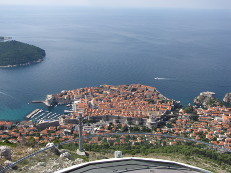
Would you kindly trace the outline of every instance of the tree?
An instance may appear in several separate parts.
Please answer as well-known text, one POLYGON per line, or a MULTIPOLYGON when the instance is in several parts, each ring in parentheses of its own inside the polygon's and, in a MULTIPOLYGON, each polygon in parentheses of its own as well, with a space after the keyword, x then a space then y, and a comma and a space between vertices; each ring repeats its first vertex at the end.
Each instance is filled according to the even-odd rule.
POLYGON ((126 125, 122 127, 121 130, 123 132, 128 131, 128 126, 126 125))
POLYGON ((131 92, 133 92, 137 91, 137 88, 133 88, 132 87, 131 92))
POLYGON ((30 136, 26 144, 26 145, 34 147, 32 146, 35 146, 36 142, 34 138, 35 137, 30 136))
POLYGON ((193 113, 194 111, 194 110, 193 106, 189 106, 185 108, 184 107, 184 112, 187 113, 193 113))
POLYGON ((197 115, 191 115, 190 114, 189 119, 193 121, 198 121, 199 116, 197 115))
POLYGON ((172 124, 170 123, 166 123, 167 128, 172 128, 172 124))

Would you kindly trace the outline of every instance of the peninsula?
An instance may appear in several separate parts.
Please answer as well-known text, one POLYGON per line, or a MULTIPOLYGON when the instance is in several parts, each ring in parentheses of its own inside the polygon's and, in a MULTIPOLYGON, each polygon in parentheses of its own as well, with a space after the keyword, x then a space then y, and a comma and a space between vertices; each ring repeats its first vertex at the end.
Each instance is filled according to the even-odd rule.
POLYGON ((17 41, 14 40, 10 41, 0 42, 0 53, 1 51, 0 58, 0 67, 12 67, 25 65, 29 65, 33 63, 41 62, 45 56, 46 55, 45 50, 42 49, 38 47, 24 43, 17 41))
MULTIPOLYGON (((132 84, 128 85, 101 85, 97 87, 88 87, 71 90, 64 90, 59 93, 47 95, 45 101, 33 101, 36 102, 42 102, 48 106, 65 105, 70 110, 64 110, 63 114, 56 113, 49 111, 40 109, 36 109, 26 116, 26 120, 18 123, 6 121, 0 121, 0 143, 8 147, 0 148, 0 152, 13 150, 13 158, 2 155, 0 162, 0 166, 6 163, 3 161, 16 160, 27 155, 28 151, 32 159, 44 157, 50 159, 42 163, 49 163, 55 169, 58 162, 65 160, 69 163, 73 163, 70 160, 63 159, 65 154, 67 158, 75 157, 78 144, 74 143, 79 136, 84 136, 84 150, 90 154, 83 157, 87 158, 96 153, 111 153, 116 150, 124 153, 133 155, 137 154, 146 156, 150 154, 156 155, 162 153, 173 159, 183 156, 183 160, 187 158, 194 160, 199 160, 203 164, 203 157, 206 166, 210 168, 214 165, 214 170, 220 169, 222 173, 230 169, 231 161, 231 109, 223 105, 219 105, 214 92, 202 92, 195 100, 196 106, 181 107, 180 102, 166 97, 157 90, 157 88, 140 84, 132 84), (50 153, 44 156, 45 152, 35 157, 27 147, 34 149, 35 155, 41 146, 52 147, 55 143, 62 143, 62 147, 50 150, 54 155, 50 153), (7 146, 16 146, 11 148, 7 146), (64 149, 65 153, 60 149, 64 149)), ((31 172, 31 170, 26 170, 34 166, 35 161, 28 161, 26 166, 18 164, 24 172, 31 172)), ((39 162, 35 168, 44 169, 39 162)), ((231 94, 227 94, 224 101, 229 100, 231 94)))

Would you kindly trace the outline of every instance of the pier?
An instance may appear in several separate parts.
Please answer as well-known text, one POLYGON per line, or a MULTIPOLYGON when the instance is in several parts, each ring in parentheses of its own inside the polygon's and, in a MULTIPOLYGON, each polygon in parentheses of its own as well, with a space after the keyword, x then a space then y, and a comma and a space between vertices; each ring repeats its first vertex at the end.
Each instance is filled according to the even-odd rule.
POLYGON ((32 116, 42 110, 39 109, 36 109, 27 115, 26 116, 27 119, 30 119, 32 116))

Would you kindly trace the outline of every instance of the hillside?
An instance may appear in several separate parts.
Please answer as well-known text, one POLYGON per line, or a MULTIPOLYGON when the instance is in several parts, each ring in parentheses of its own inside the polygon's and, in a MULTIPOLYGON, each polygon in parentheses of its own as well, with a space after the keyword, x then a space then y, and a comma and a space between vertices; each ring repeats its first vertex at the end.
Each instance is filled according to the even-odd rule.
POLYGON ((13 40, 14 41, 0 42, 0 66, 5 67, 9 67, 21 65, 29 65, 29 64, 42 61, 46 54, 44 50, 38 47, 20 42, 13 40))
MULTIPOLYGON (((77 165, 85 162, 98 160, 112 158, 114 157, 114 151, 110 146, 111 150, 103 151, 87 151, 88 156, 80 156, 76 154, 77 147, 74 147, 75 144, 72 144, 63 146, 58 150, 63 151, 70 153, 70 157, 63 156, 59 156, 50 150, 36 155, 17 164, 17 169, 8 172, 16 173, 35 172, 50 173, 73 165, 77 165)), ((215 173, 230 173, 230 164, 226 164, 222 162, 219 163, 213 159, 210 159, 199 154, 193 154, 191 155, 183 154, 183 152, 174 152, 172 151, 179 146, 168 146, 157 148, 155 152, 130 154, 123 151, 123 157, 137 157, 157 159, 162 159, 167 160, 174 161, 187 164, 201 168, 211 171, 215 173)), ((32 148, 28 146, 19 146, 15 147, 11 147, 12 155, 12 160, 13 162, 21 158, 32 153, 39 149, 39 147, 35 146, 32 148)), ((5 159, 0 159, 0 165, 4 166, 5 159)), ((194 147, 189 147, 192 149, 194 147)), ((222 155, 221 153, 218 155, 222 155)))

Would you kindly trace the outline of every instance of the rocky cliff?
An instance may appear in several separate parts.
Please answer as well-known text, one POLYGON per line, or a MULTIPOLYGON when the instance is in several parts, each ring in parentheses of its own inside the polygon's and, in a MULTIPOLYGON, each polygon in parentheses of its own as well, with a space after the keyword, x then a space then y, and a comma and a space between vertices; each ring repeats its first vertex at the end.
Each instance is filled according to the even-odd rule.
POLYGON ((209 91, 200 93, 200 95, 195 98, 194 101, 193 101, 195 105, 204 107, 213 106, 218 106, 222 105, 222 102, 220 101, 216 98, 215 97, 215 93, 211 92, 207 92, 209 91))
POLYGON ((231 93, 227 93, 223 99, 224 102, 231 104, 231 93))

